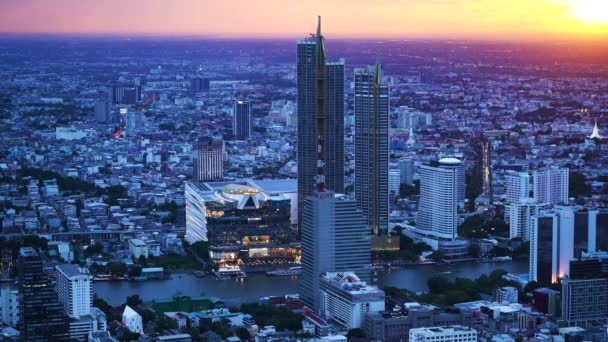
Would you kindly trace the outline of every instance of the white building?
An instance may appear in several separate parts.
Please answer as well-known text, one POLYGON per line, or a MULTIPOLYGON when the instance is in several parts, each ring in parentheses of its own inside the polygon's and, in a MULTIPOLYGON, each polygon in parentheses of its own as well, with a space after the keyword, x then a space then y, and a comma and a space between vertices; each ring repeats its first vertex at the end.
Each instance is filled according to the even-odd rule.
POLYGON ((59 254, 60 257, 66 262, 72 262, 74 259, 74 254, 73 250, 68 242, 60 241, 49 241, 48 244, 50 246, 57 246, 57 250, 59 254))
POLYGON ((129 242, 129 250, 131 253, 134 259, 139 259, 142 255, 146 258, 150 257, 149 256, 149 250, 148 246, 143 240, 137 239, 130 239, 129 242))
POLYGON ((85 316, 81 316, 79 319, 72 318, 69 323, 69 332, 70 338, 75 339, 79 341, 87 341, 89 334, 99 332, 107 331, 107 319, 104 313, 99 309, 95 307, 92 307, 89 314, 85 316))
POLYGON ((142 317, 135 311, 127 305, 123 313, 122 318, 122 324, 128 328, 131 332, 136 333, 143 334, 143 324, 142 317))
POLYGON ((533 218, 535 216, 542 210, 550 208, 552 204, 544 203, 537 203, 531 198, 525 198, 527 199, 522 199, 518 202, 514 202, 510 204, 509 209, 510 239, 519 237, 526 241, 530 240, 530 229, 533 218))
POLYGON ((457 168, 450 168, 434 167, 425 165, 420 167, 420 191, 419 208, 416 219, 416 226, 427 235, 437 238, 451 240, 457 238, 457 219, 459 176, 457 168))
POLYGON ((401 180, 400 170, 396 169, 389 169, 389 173, 388 178, 389 185, 388 188, 390 193, 397 194, 399 193, 401 180))
POLYGON ((496 290, 496 301, 502 304, 518 303, 518 292, 517 288, 513 287, 501 287, 496 290))
POLYGON ((530 177, 528 173, 520 173, 512 172, 505 175, 506 187, 506 197, 507 203, 516 203, 521 202, 527 200, 530 196, 531 185, 530 184, 530 177))
POLYGON ((19 311, 20 307, 19 302, 19 292, 16 290, 12 290, 7 287, 3 287, 0 291, 0 308, 2 315, 2 322, 6 325, 12 327, 16 327, 19 321, 19 311))
POLYGON ((410 329, 409 334, 409 341, 414 342, 477 342, 477 331, 474 329, 462 326, 449 326, 447 327, 438 327, 418 328, 410 329))
POLYGON ((534 198, 536 202, 540 203, 563 204, 568 202, 569 192, 569 168, 564 168, 552 167, 537 171, 534 171, 533 176, 533 186, 534 198))
POLYGON ((366 313, 384 311, 385 309, 385 293, 375 286, 368 285, 364 282, 360 280, 356 274, 351 272, 327 272, 321 276, 320 297, 320 311, 325 318, 333 321, 346 329, 361 328, 366 313))
POLYGON ((88 269, 80 267, 74 264, 63 264, 55 266, 57 282, 55 287, 60 301, 63 305, 66 312, 71 318, 79 318, 90 314, 93 301, 92 283, 93 279, 88 269))
POLYGON ((443 158, 438 161, 440 168, 454 169, 456 173, 456 187, 457 199, 459 203, 464 203, 466 196, 466 178, 465 161, 455 158, 443 158))

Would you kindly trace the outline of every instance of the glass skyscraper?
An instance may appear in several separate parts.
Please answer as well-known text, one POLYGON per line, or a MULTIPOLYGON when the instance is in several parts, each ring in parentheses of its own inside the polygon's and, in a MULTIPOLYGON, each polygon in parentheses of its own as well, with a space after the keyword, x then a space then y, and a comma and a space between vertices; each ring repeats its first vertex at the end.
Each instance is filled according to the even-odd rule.
POLYGON ((251 109, 251 105, 249 101, 236 101, 234 105, 233 116, 233 134, 235 140, 248 140, 251 135, 252 124, 251 109))
POLYGON ((65 314, 63 306, 58 300, 58 296, 53 287, 49 278, 43 271, 42 260, 34 248, 28 247, 20 248, 19 263, 19 292, 21 297, 20 314, 20 324, 19 329, 21 333, 21 338, 25 341, 67 341, 69 336, 69 326, 68 316, 65 314))
POLYGON ((389 198, 388 177, 389 153, 388 149, 389 113, 389 91, 388 86, 382 83, 382 69, 378 60, 375 65, 371 65, 366 68, 355 68, 355 91, 354 95, 355 123, 355 180, 354 187, 356 200, 374 234, 383 235, 388 233, 389 198))
POLYGON ((344 193, 344 59, 334 62, 326 62, 324 39, 321 34, 319 17, 319 22, 316 34, 297 42, 297 93, 298 139, 297 159, 298 171, 298 223, 300 224, 305 200, 319 184, 329 190, 339 193, 344 193))

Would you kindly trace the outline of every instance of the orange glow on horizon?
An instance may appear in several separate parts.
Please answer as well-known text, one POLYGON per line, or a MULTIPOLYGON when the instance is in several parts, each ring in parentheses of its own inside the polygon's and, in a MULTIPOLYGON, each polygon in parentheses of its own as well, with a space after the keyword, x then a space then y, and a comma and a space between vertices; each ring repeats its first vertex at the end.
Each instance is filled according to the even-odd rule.
POLYGON ((327 37, 404 38, 490 39, 514 39, 537 40, 552 38, 592 39, 608 37, 608 0, 377 0, 373 1, 353 0, 308 0, 304 1, 262 0, 249 1, 241 0, 56 0, 2 0, 0 4, 0 32, 61 33, 114 33, 182 35, 243 36, 251 37, 270 36, 295 38, 305 36, 314 30, 317 15, 323 16, 323 31, 327 37))

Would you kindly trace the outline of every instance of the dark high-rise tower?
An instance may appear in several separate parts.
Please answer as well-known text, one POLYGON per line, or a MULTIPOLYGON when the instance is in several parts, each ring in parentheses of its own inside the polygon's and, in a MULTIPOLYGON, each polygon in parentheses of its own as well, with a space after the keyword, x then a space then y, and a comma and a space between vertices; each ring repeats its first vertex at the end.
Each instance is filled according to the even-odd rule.
POLYGON ((19 264, 19 290, 21 298, 20 307, 20 326, 21 336, 24 341, 66 341, 69 336, 69 321, 48 276, 43 272, 42 265, 42 261, 36 250, 30 247, 25 247, 20 249, 19 264))
POLYGON ((298 165, 298 221, 301 225, 301 217, 305 199, 316 189, 321 191, 326 188, 341 194, 344 190, 344 60, 328 63, 325 56, 324 39, 321 33, 320 16, 316 34, 297 42, 297 103, 298 125, 298 149, 297 153, 298 165))
POLYGON ((249 101, 236 101, 234 105, 233 114, 233 121, 232 123, 234 139, 237 140, 247 140, 250 138, 252 126, 251 105, 249 101))
POLYGON ((192 148, 193 174, 193 181, 197 182, 210 181, 217 181, 223 179, 223 141, 219 139, 214 139, 210 137, 203 137, 193 143, 192 148))
POLYGON ((384 235, 388 233, 388 217, 389 211, 388 204, 389 200, 388 179, 389 153, 388 149, 389 113, 389 91, 388 86, 382 83, 382 69, 378 59, 375 64, 364 68, 355 69, 355 182, 354 187, 356 200, 374 234, 384 235))

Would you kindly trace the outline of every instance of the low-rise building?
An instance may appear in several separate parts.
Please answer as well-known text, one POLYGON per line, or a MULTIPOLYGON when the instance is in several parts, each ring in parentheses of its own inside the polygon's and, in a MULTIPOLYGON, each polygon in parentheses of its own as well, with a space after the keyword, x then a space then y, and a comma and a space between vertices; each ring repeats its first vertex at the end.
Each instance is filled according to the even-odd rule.
POLYGON ((447 327, 441 327, 419 328, 411 329, 409 333, 409 341, 414 342, 451 342, 455 341, 466 342, 477 342, 477 332, 475 329, 462 326, 449 326, 447 327))
POLYGON ((365 313, 383 311, 385 308, 385 293, 375 286, 368 285, 359 279, 357 275, 351 272, 327 272, 321 277, 320 296, 321 296, 320 305, 322 315, 346 329, 362 328, 365 313))

